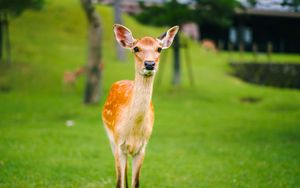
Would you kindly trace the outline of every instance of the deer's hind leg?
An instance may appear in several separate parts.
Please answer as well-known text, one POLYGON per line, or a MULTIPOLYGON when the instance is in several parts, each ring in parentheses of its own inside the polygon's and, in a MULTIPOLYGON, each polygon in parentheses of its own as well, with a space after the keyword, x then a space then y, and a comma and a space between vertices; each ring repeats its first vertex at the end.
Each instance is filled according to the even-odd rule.
POLYGON ((116 175, 117 179, 117 183, 116 187, 119 188, 128 188, 127 173, 127 155, 125 154, 119 149, 118 148, 115 142, 112 132, 108 129, 106 125, 104 124, 105 129, 108 137, 109 139, 110 144, 115 160, 116 175))

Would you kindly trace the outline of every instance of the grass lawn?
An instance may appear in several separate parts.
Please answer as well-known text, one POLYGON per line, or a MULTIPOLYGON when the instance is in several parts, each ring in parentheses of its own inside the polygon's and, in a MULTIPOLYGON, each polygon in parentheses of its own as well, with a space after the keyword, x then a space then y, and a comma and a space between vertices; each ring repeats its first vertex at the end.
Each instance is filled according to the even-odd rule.
MULTIPOLYGON (((11 30, 13 62, 10 66, 0 64, 0 187, 63 187, 97 187, 110 188, 115 186, 114 160, 102 124, 100 113, 105 98, 112 83, 122 79, 130 79, 134 77, 133 59, 128 52, 128 63, 121 63, 116 60, 114 50, 115 43, 112 31, 112 10, 108 7, 100 7, 99 11, 102 17, 104 34, 103 55, 104 70, 103 77, 103 94, 101 102, 98 106, 86 106, 82 104, 84 83, 83 76, 79 79, 75 88, 65 88, 62 84, 62 75, 65 70, 73 70, 85 64, 86 55, 86 22, 78 1, 68 0, 54 0, 49 2, 42 12, 26 12, 20 17, 14 19, 11 24, 11 30), (67 120, 73 120, 76 124, 70 128, 66 126, 67 120)), ((173 89, 170 84, 171 72, 171 51, 162 53, 168 56, 164 70, 160 72, 161 84, 155 85, 153 99, 156 115, 155 126, 148 148, 141 176, 141 186, 151 188, 196 188, 203 187, 214 188, 241 187, 245 188, 266 187, 274 188, 299 187, 300 183, 300 91, 258 86, 245 83, 229 75, 228 54, 224 53, 215 54, 201 50, 197 44, 190 42, 190 51, 196 86, 189 87, 186 67, 183 63, 182 78, 182 87, 173 89), (248 97, 257 98, 258 102, 253 103, 241 100, 248 97)), ((154 28, 140 25, 129 17, 125 17, 126 24, 138 38, 147 34, 158 36, 167 28, 154 28)), ((299 61, 300 55, 275 55, 274 59, 299 61)))

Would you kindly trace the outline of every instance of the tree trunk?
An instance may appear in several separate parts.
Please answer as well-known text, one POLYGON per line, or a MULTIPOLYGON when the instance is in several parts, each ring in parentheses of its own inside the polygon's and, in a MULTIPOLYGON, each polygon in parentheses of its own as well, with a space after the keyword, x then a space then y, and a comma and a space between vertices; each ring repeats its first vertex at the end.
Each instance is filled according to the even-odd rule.
POLYGON ((87 76, 85 92, 84 101, 87 104, 96 104, 98 103, 100 98, 101 82, 101 46, 101 25, 100 18, 92 4, 92 0, 81 0, 81 4, 87 17, 89 30, 88 43, 88 58, 87 62, 86 71, 87 76))
MULTIPOLYGON (((115 23, 119 24, 123 24, 121 12, 121 0, 114 0, 114 19, 115 23)), ((125 61, 125 52, 123 48, 116 42, 115 43, 117 52, 117 56, 120 61, 125 61)))
POLYGON ((4 62, 3 61, 2 56, 3 58, 3 25, 2 14, 0 11, 0 63, 4 62))
POLYGON ((179 85, 181 80, 180 75, 180 42, 179 35, 177 34, 174 39, 173 46, 173 50, 174 62, 173 67, 174 71, 173 74, 173 78, 172 82, 175 86, 179 85))

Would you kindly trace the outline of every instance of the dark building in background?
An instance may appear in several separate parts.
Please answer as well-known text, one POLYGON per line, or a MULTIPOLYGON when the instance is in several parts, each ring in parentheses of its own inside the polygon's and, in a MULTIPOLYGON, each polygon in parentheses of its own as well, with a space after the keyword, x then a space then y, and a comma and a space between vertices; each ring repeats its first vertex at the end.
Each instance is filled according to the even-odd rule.
MULTIPOLYGON (((188 23, 181 26, 183 32, 192 38, 196 40, 194 36, 200 36, 200 40, 209 39, 213 40, 218 47, 227 50, 231 47, 233 50, 237 50, 242 47, 245 51, 251 51, 255 45, 258 51, 264 52, 267 51, 268 46, 272 46, 272 52, 296 53, 300 53, 300 13, 293 12, 285 10, 279 10, 252 8, 247 8, 242 10, 237 10, 233 18, 233 25, 229 28, 222 28, 204 22, 200 27, 200 34, 196 31, 191 23, 188 23)), ((123 12, 134 15, 142 11, 138 2, 141 1, 145 2, 147 6, 163 4, 166 0, 122 0, 121 8, 123 12)), ((112 4, 114 0, 95 0, 105 4, 112 4)))
POLYGON ((251 9, 247 9, 242 11, 237 11, 234 17, 232 26, 228 29, 224 29, 208 24, 204 24, 200 26, 201 39, 205 39, 208 38, 213 40, 217 43, 219 47, 223 47, 223 49, 228 49, 229 46, 232 46, 234 50, 237 50, 241 45, 244 50, 248 51, 252 50, 253 45, 257 45, 258 51, 267 51, 267 46, 271 45, 274 52, 300 53, 300 13, 281 11, 267 10, 251 9))

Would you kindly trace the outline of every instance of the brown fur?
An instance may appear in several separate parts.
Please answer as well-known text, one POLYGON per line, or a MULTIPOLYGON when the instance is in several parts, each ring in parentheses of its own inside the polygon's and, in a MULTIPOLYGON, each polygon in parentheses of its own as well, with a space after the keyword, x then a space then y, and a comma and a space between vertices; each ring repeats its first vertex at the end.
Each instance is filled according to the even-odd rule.
POLYGON ((204 41, 203 39, 201 43, 202 45, 202 46, 205 50, 210 51, 216 52, 218 51, 214 41, 213 41, 209 39, 204 39, 204 41))
POLYGON ((159 40, 152 37, 144 37, 138 40, 134 39, 130 31, 126 27, 119 25, 115 25, 114 30, 116 38, 120 45, 127 49, 131 49, 134 54, 135 60, 135 81, 124 80, 114 83, 111 88, 103 109, 102 115, 103 123, 108 135, 113 153, 115 158, 117 179, 117 188, 127 188, 127 156, 130 155, 133 157, 132 166, 132 177, 131 188, 139 188, 139 176, 145 153, 146 146, 151 135, 154 121, 154 111, 151 100, 153 88, 154 76, 158 68, 160 54, 158 48, 166 49, 170 46, 174 37, 178 30, 178 27, 174 27, 168 31, 165 37, 159 40), (145 63, 146 61, 154 62, 155 69, 146 70, 145 63), (134 48, 138 48, 138 50, 134 50, 134 48))

